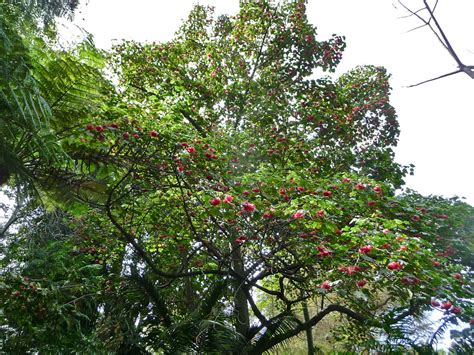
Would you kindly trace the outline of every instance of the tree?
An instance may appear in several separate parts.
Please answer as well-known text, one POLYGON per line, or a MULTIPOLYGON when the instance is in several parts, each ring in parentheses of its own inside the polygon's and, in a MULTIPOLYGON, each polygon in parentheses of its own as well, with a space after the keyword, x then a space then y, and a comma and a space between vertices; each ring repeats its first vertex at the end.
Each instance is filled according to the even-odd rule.
MULTIPOLYGON (((287 1, 277 5, 270 1, 242 1, 239 15, 214 17, 210 8, 197 5, 171 42, 148 44, 125 42, 113 49, 111 65, 119 84, 90 116, 78 114, 83 125, 58 139, 72 163, 59 165, 53 174, 44 160, 39 162, 38 176, 69 185, 76 199, 65 204, 60 195, 52 194, 48 208, 59 207, 60 220, 50 218, 51 211, 35 208, 18 232, 9 232, 9 258, 1 261, 12 270, 2 290, 5 325, 10 331, 4 342, 16 345, 19 336, 32 338, 31 350, 44 348, 43 330, 60 332, 54 311, 37 320, 30 309, 53 303, 74 336, 58 338, 48 349, 78 349, 84 344, 102 344, 109 352, 130 353, 192 351, 261 354, 318 325, 329 314, 340 314, 346 321, 344 331, 358 337, 361 344, 372 339, 378 330, 393 344, 415 346, 406 339, 406 323, 434 307, 444 310, 447 319, 471 319, 471 268, 465 261, 472 238, 472 207, 456 200, 424 198, 414 193, 395 195, 409 169, 392 161, 399 132, 395 111, 389 102, 389 77, 383 68, 370 66, 357 68, 335 80, 313 77, 315 69, 335 70, 345 44, 341 36, 318 42, 315 29, 306 19, 304 1, 287 1), (31 266, 38 257, 21 251, 35 232, 45 241, 34 248, 62 262, 42 265, 56 271, 52 279, 31 266), (57 241, 44 231, 31 229, 40 219, 60 230, 57 241), (18 288, 33 278, 37 292, 18 288), (315 304, 304 318, 299 317, 303 304, 315 304)), ((350 343, 355 352, 360 344, 350 343)))

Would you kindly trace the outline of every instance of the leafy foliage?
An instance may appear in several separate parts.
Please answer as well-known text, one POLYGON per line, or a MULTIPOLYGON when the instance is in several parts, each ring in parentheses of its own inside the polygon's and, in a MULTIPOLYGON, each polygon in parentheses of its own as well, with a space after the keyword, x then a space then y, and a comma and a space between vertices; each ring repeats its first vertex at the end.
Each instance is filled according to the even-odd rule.
POLYGON ((39 155, 29 166, 12 146, 9 151, 25 167, 35 166, 32 181, 40 184, 48 212, 34 195, 27 201, 28 211, 17 224, 19 231, 7 233, 3 302, 6 326, 10 331, 2 341, 12 349, 24 351, 17 339, 26 335, 32 340, 25 348, 72 351, 87 345, 118 353, 178 352, 239 352, 259 354, 288 343, 291 338, 315 326, 332 313, 343 316, 343 332, 352 336, 349 350, 358 351, 366 346, 415 347, 423 345, 406 341, 410 321, 433 309, 442 310, 446 319, 472 320, 472 266, 469 258, 473 232, 473 208, 457 199, 425 198, 411 191, 396 194, 410 168, 393 162, 399 131, 395 111, 389 102, 389 77, 384 68, 369 66, 357 68, 335 80, 316 76, 317 70, 334 71, 345 45, 342 36, 317 41, 316 30, 306 19, 304 1, 242 1, 239 15, 214 17, 211 8, 196 6, 171 42, 147 44, 124 42, 112 51, 109 64, 119 83, 115 89, 102 73, 105 61, 89 40, 71 52, 44 50, 40 57, 32 40, 24 47, 34 60, 30 66, 39 97, 48 104, 50 114, 45 123, 65 159, 52 162, 41 155, 47 148, 31 147, 39 155), (300 319, 301 305, 309 300, 316 304, 309 319, 300 319), (29 287, 32 279, 45 293, 24 295, 22 287, 29 287), (53 344, 45 339, 46 329, 56 335, 53 344), (36 307, 42 306, 49 311, 40 319, 36 307))

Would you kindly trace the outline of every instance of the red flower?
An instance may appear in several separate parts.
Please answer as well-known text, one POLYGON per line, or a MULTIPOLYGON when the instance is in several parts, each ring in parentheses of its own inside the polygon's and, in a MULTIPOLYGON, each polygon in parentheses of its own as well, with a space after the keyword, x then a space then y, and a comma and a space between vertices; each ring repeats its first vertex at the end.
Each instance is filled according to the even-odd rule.
POLYGON ((226 195, 223 200, 224 203, 229 203, 233 201, 233 197, 230 195, 226 195))
POLYGON ((358 266, 348 266, 346 272, 350 275, 354 274, 355 272, 360 271, 360 267, 358 266))
POLYGON ((383 192, 382 191, 381 187, 377 186, 376 186, 373 188, 374 192, 379 193, 383 192))
POLYGON ((388 269, 393 270, 398 270, 402 268, 402 265, 398 262, 392 262, 387 265, 387 267, 388 269))
POLYGON ((359 250, 360 253, 365 254, 366 254, 372 251, 373 250, 373 246, 371 245, 368 245, 361 247, 359 250))
POLYGON ((462 311, 461 307, 457 306, 455 308, 454 306, 451 310, 452 313, 456 314, 460 314, 462 311))
POLYGON ((324 210, 320 210, 316 212, 317 217, 320 217, 321 218, 325 216, 325 212, 324 210))
POLYGON ((327 197, 331 197, 332 196, 332 192, 330 191, 324 191, 323 194, 323 196, 327 197))
POLYGON ((371 207, 376 205, 376 201, 368 201, 367 204, 368 206, 372 206, 371 207))
POLYGON ((151 130, 149 134, 150 136, 151 137, 156 137, 158 136, 158 132, 156 130, 152 130, 152 132, 151 130))
POLYGON ((110 126, 111 128, 116 129, 119 127, 117 123, 112 123, 110 126))
POLYGON ((196 152, 196 148, 194 147, 188 147, 187 150, 190 154, 192 154, 196 152))
POLYGON ((433 265, 433 266, 438 267, 441 265, 441 262, 437 261, 438 260, 434 260, 432 261, 433 265))
POLYGON ((365 188, 365 186, 363 184, 359 183, 358 182, 355 186, 356 189, 359 190, 364 190, 365 188))
POLYGON ((449 301, 445 301, 447 302, 442 303, 441 308, 447 310, 448 310, 452 307, 452 303, 449 301))
POLYGON ((331 255, 331 251, 327 250, 325 247, 321 246, 317 246, 318 252, 319 250, 318 256, 321 257, 327 257, 327 256, 331 255))
POLYGON ((235 243, 240 244, 244 243, 247 239, 247 237, 243 236, 241 236, 235 239, 235 243))
POLYGON ((253 204, 246 201, 242 204, 244 211, 248 212, 252 212, 254 211, 256 206, 253 204))
POLYGON ((344 183, 350 183, 351 181, 351 179, 346 177, 347 178, 343 178, 342 181, 344 183))
POLYGON ((418 215, 414 215, 411 217, 412 221, 416 222, 420 220, 420 217, 418 215))
POLYGON ((95 128, 93 124, 87 124, 86 129, 89 131, 93 131, 95 128))
POLYGON ((331 285, 329 281, 324 281, 321 285, 320 287, 323 289, 329 290, 330 288, 331 290, 331 285))
POLYGON ((95 128, 97 132, 102 132, 104 131, 104 127, 101 125, 97 125, 95 128))
POLYGON ((431 303, 432 306, 435 307, 439 307, 441 305, 439 301, 435 300, 432 300, 431 303))
POLYGON ((267 211, 268 212, 264 212, 263 214, 263 218, 268 219, 272 218, 273 217, 272 213, 267 211))
POLYGON ((216 206, 220 204, 221 203, 221 199, 219 198, 214 198, 210 200, 210 204, 216 206))
POLYGON ((122 135, 123 138, 127 140, 130 138, 130 134, 128 132, 124 132, 122 135))
POLYGON ((302 211, 298 211, 296 212, 292 215, 292 219, 296 219, 303 218, 304 216, 304 212, 302 211))
POLYGON ((459 273, 457 273, 453 275, 454 278, 458 280, 462 279, 462 275, 459 273))
POLYGON ((356 282, 357 287, 361 288, 365 286, 367 283, 367 281, 365 280, 361 280, 356 282))

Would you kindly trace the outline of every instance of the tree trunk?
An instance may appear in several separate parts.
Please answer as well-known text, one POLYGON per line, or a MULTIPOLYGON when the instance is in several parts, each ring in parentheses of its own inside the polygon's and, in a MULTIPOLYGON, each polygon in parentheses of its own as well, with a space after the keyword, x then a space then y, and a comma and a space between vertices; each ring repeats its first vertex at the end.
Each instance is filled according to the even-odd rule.
MULTIPOLYGON (((250 326, 248 305, 245 293, 243 290, 244 285, 241 279, 235 278, 233 283, 234 289, 234 305, 235 325, 236 329, 243 337, 247 336, 250 326)), ((240 248, 236 242, 231 245, 234 250, 232 258, 232 266, 234 271, 241 276, 245 275, 244 259, 240 248)), ((244 354, 242 351, 240 354, 244 354)))
MULTIPOLYGON (((307 345, 308 355, 313 355, 315 354, 314 349, 313 337, 312 332, 312 327, 308 327, 310 328, 306 329, 306 333, 307 345)), ((304 301, 302 305, 303 307, 304 323, 309 322, 311 318, 310 316, 308 307, 306 301, 304 301)))
MULTIPOLYGON (((186 277, 185 279, 184 277, 185 289, 186 307, 189 312, 191 312, 196 309, 195 298, 195 294, 194 289, 192 283, 192 278, 190 277, 186 277)), ((189 272, 188 268, 187 251, 182 251, 181 254, 183 269, 184 270, 189 272)))

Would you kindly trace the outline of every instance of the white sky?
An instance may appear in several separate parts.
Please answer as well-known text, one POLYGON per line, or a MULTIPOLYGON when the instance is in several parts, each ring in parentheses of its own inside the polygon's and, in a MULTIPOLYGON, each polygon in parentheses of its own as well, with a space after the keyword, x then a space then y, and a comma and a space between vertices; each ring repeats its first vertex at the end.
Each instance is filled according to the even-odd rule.
MULTIPOLYGON (((392 102, 398 113, 402 133, 397 151, 397 161, 404 164, 412 163, 416 165, 415 176, 407 179, 408 186, 424 194, 437 194, 449 197, 454 195, 465 196, 470 204, 474 206, 474 160, 470 157, 474 151, 474 118, 472 104, 474 81, 465 74, 459 74, 414 88, 405 88, 405 86, 455 70, 454 62, 433 36, 426 28, 409 33, 405 32, 421 23, 410 19, 398 19, 406 13, 392 4, 397 0, 309 0, 308 9, 309 19, 317 26, 321 40, 334 33, 346 36, 347 46, 338 74, 358 65, 369 64, 384 66, 393 76, 391 82, 393 89, 392 102)), ((197 0, 162 1, 156 0, 89 0, 88 5, 82 7, 76 18, 76 23, 94 35, 98 47, 109 48, 113 39, 131 39, 143 41, 165 41, 170 39, 197 0)), ((439 19, 458 54, 467 65, 474 64, 474 23, 471 18, 474 13, 474 0, 439 0, 437 12, 439 19)), ((213 5, 218 13, 237 13, 239 0, 200 0, 199 3, 213 5)), ((422 0, 405 0, 414 8, 420 4, 422 0)))

